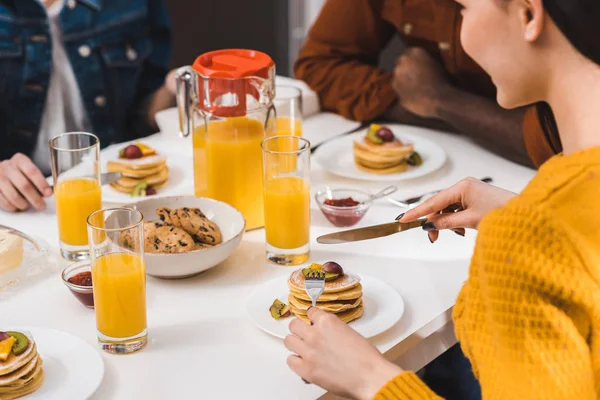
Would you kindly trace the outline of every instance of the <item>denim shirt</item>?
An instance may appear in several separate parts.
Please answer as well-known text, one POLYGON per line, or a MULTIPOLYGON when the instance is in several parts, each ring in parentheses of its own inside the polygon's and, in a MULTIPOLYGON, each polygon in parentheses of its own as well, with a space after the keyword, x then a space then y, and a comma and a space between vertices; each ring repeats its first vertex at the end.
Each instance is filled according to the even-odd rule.
MULTIPOLYGON (((59 17, 65 49, 77 80, 92 131, 99 137, 102 147, 112 143, 141 137, 152 133, 146 121, 150 95, 164 83, 171 50, 171 31, 166 9, 162 0, 64 0, 65 4, 59 17)), ((50 27, 45 7, 37 0, 0 0, 0 161, 9 158, 18 151, 30 156, 35 147, 48 91, 52 62, 50 27)))

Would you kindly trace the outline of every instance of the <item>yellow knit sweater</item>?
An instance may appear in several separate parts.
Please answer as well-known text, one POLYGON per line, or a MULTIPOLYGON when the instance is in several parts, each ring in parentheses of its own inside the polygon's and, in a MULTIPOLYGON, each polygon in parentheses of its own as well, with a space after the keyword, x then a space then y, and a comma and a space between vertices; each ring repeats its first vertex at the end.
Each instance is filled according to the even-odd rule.
MULTIPOLYGON (((507 204, 486 216, 480 224, 478 238, 468 278, 458 298, 453 314, 457 336, 481 385, 484 399, 506 399, 583 400, 600 398, 600 148, 594 148, 566 156, 555 156, 542 166, 537 175, 522 193, 507 204)), ((376 400, 419 399, 433 399, 438 398, 413 373, 404 372, 385 385, 376 396, 376 400)))

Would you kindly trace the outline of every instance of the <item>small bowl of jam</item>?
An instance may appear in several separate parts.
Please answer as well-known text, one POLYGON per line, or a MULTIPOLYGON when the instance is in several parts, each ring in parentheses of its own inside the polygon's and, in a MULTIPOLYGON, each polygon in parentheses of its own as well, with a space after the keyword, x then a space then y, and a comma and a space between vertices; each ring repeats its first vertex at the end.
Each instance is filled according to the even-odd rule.
POLYGON ((316 201, 326 218, 334 225, 338 227, 348 227, 356 225, 364 216, 372 204, 371 198, 369 193, 360 190, 352 189, 332 189, 327 187, 317 191, 315 197, 316 201))
POLYGON ((93 290, 90 261, 82 261, 70 265, 63 271, 62 276, 63 283, 68 287, 73 295, 87 308, 94 308, 93 290))

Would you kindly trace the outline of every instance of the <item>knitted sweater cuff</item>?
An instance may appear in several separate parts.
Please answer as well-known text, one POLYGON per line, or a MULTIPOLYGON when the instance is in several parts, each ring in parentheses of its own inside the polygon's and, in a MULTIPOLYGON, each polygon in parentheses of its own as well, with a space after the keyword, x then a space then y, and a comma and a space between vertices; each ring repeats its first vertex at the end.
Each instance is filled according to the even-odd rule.
POLYGON ((391 380, 383 387, 379 390, 374 399, 375 400, 437 400, 442 398, 439 397, 412 372, 403 372, 391 380))

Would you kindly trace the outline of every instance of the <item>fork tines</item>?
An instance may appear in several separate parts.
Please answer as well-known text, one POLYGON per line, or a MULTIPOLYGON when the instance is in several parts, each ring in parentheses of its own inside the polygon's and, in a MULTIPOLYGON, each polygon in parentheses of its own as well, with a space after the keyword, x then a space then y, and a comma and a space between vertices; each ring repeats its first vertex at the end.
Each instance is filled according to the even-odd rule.
POLYGON ((312 270, 305 276, 306 280, 324 280, 325 278, 325 272, 321 270, 312 270))

